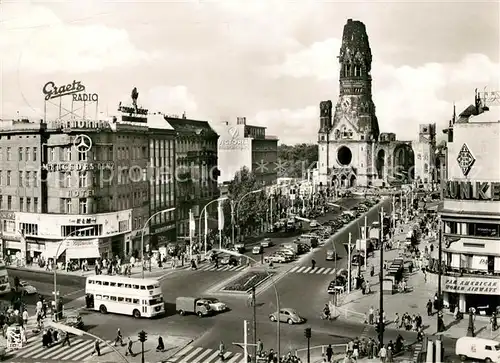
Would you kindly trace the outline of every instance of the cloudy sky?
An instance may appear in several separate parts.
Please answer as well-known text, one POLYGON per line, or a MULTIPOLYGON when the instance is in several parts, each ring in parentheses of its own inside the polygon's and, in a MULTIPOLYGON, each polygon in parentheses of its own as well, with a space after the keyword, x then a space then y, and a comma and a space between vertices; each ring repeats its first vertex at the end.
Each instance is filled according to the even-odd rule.
POLYGON ((41 89, 48 80, 60 85, 80 79, 89 92, 98 93, 100 112, 113 114, 120 100, 127 101, 134 86, 138 88, 140 103, 151 110, 174 114, 185 112, 189 118, 208 120, 215 123, 245 115, 251 124, 267 126, 269 134, 278 135, 284 143, 313 142, 317 137, 320 100, 336 100, 338 93, 338 56, 343 27, 349 17, 366 23, 373 54, 373 94, 381 131, 396 131, 400 139, 415 139, 418 123, 433 122, 444 125, 451 115, 454 101, 459 112, 473 101, 474 89, 500 90, 500 10, 498 1, 380 2, 375 0, 346 2, 303 0, 290 1, 270 0, 171 1, 165 0, 137 1, 63 1, 29 2, 5 0, 0 3, 0 117, 7 118, 22 116, 43 118, 44 100, 41 89))

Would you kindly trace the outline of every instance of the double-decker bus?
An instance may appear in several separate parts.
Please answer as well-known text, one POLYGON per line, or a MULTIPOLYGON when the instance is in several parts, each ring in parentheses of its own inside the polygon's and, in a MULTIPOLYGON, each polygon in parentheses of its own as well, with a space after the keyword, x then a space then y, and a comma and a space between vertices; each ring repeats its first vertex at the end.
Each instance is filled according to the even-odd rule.
POLYGON ((87 277, 86 282, 86 303, 87 307, 100 312, 104 314, 111 313, 130 315, 136 318, 146 317, 149 318, 165 313, 163 297, 159 281, 154 279, 147 279, 131 278, 120 276, 97 275, 87 277))
POLYGON ((5 262, 2 260, 0 260, 0 295, 3 295, 8 293, 11 291, 11 287, 5 262))

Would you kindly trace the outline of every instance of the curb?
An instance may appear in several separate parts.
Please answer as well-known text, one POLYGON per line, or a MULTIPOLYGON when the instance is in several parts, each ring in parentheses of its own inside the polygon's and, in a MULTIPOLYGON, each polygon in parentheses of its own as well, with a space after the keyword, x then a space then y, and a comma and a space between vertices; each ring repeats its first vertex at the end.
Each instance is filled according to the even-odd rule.
MULTIPOLYGON (((31 269, 23 267, 11 266, 7 266, 7 270, 20 271, 32 273, 36 273, 48 275, 53 276, 54 272, 54 271, 39 270, 31 269)), ((80 279, 86 279, 87 276, 92 276, 90 275, 85 275, 73 274, 62 272, 58 270, 57 273, 58 276, 62 276, 73 277, 80 279)))

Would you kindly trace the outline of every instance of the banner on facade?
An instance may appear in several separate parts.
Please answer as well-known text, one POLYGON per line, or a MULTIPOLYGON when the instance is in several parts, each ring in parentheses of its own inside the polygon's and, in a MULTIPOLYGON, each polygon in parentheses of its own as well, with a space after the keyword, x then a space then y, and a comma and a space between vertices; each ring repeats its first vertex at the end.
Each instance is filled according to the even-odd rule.
POLYGON ((223 207, 223 203, 224 202, 220 201, 218 203, 218 227, 219 231, 223 230, 224 228, 224 216, 223 207))

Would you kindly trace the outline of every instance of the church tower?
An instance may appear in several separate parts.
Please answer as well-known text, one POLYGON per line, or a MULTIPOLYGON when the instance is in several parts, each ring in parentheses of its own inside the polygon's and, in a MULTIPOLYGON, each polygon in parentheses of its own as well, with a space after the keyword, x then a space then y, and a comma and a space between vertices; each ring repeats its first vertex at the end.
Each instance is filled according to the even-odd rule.
MULTIPOLYGON (((327 182, 337 186, 347 187, 357 185, 368 185, 377 177, 374 163, 375 145, 379 136, 379 127, 372 98, 372 82, 371 73, 372 55, 365 26, 362 22, 349 19, 344 27, 341 47, 339 56, 340 70, 339 80, 340 86, 340 93, 334 109, 334 114, 325 136, 323 116, 320 120, 319 144, 319 153, 320 175, 326 176, 327 182), (322 138, 326 141, 321 143, 322 138)), ((322 117, 325 111, 321 110, 322 117)))

